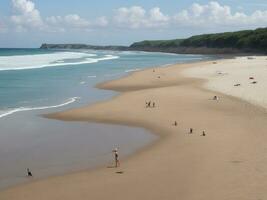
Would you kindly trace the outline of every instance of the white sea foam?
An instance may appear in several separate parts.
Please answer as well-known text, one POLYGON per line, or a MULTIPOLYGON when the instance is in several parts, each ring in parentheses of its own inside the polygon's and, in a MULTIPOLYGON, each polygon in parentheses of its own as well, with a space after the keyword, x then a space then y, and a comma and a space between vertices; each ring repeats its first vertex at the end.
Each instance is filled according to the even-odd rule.
POLYGON ((115 73, 111 74, 106 74, 103 76, 108 77, 116 76, 121 74, 123 73, 115 73))
POLYGON ((137 53, 133 51, 121 51, 119 52, 118 53, 118 54, 123 55, 133 55, 137 53))
POLYGON ((117 59, 120 57, 118 56, 108 55, 104 55, 106 56, 101 58, 95 59, 93 60, 96 60, 98 63, 98 61, 109 60, 113 59, 117 59))
POLYGON ((125 71, 126 73, 138 71, 141 69, 137 68, 134 68, 136 69, 130 69, 125 71))
POLYGON ((97 59, 96 54, 92 54, 80 52, 58 52, 54 53, 45 54, 33 55, 29 55, 7 56, 0 56, 0 70, 19 70, 28 69, 41 68, 55 66, 76 65, 82 64, 95 63, 100 61, 107 60, 116 59, 120 57, 111 55, 106 55, 103 57, 98 58, 97 59))
POLYGON ((94 75, 89 75, 88 78, 96 78, 98 76, 94 75))
POLYGON ((69 99, 65 102, 61 104, 50 106, 34 107, 22 107, 10 110, 7 111, 1 114, 0 112, 0 118, 2 118, 15 113, 25 111, 42 110, 46 109, 62 107, 67 105, 73 103, 81 97, 73 97, 69 99))

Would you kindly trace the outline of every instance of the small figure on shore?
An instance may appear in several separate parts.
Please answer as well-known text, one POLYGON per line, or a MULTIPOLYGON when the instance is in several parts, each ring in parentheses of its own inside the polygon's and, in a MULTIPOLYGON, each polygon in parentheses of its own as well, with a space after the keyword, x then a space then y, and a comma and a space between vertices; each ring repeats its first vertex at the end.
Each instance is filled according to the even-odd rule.
POLYGON ((118 148, 116 148, 113 150, 114 156, 115 166, 116 168, 120 166, 119 157, 118 152, 118 148))
POLYGON ((215 101, 219 100, 218 96, 215 95, 213 98, 213 100, 217 100, 215 101))
POLYGON ((146 108, 150 107, 151 105, 151 101, 147 102, 146 103, 146 108))
POLYGON ((157 77, 160 78, 160 76, 157 77))
POLYGON ((153 69, 153 72, 155 72, 155 69, 153 69))
POLYGON ((206 136, 206 134, 204 130, 203 131, 201 136, 206 136))
POLYGON ((28 177, 32 177, 33 176, 32 173, 28 167, 27 170, 27 175, 28 177))
POLYGON ((190 128, 190 129, 189 133, 192 134, 193 132, 193 128, 190 128))
POLYGON ((155 102, 153 102, 153 107, 155 107, 155 102))
POLYGON ((177 121, 175 121, 173 125, 176 126, 178 125, 177 121))

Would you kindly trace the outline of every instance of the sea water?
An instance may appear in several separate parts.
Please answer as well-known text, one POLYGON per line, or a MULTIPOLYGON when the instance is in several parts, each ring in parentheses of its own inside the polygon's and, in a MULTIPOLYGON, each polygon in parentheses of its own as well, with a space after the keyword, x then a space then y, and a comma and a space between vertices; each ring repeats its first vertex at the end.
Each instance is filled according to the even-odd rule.
POLYGON ((25 176, 26 168, 30 167, 36 179, 94 167, 112 162, 111 148, 118 147, 122 156, 127 156, 155 140, 155 136, 140 128, 131 128, 122 126, 75 122, 65 122, 42 118, 42 114, 83 106, 101 100, 107 99, 116 94, 115 92, 96 89, 95 85, 100 82, 120 77, 130 72, 152 67, 175 63, 182 63, 209 59, 209 56, 193 55, 184 55, 126 51, 63 50, 25 49, 0 49, 0 178, 0 189, 16 184, 29 181, 25 176))

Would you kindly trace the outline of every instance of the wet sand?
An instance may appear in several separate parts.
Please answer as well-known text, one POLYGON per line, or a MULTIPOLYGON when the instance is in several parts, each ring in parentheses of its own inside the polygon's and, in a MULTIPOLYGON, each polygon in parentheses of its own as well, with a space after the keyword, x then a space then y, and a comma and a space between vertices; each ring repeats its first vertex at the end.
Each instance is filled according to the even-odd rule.
MULTIPOLYGON (((58 113, 50 114, 46 117, 68 121, 89 121, 121 124, 146 128, 162 138, 152 146, 123 161, 120 168, 101 168, 91 171, 87 171, 51 178, 22 185, 0 192, 0 200, 37 199, 95 199, 125 199, 129 200, 144 199, 148 200, 167 199, 200 200, 213 199, 221 200, 238 199, 246 200, 267 198, 266 190, 267 186, 267 150, 266 146, 267 136, 267 116, 265 110, 239 98, 203 88, 207 82, 203 79, 186 77, 183 73, 185 69, 197 67, 210 67, 216 64, 210 61, 197 63, 177 65, 161 68, 150 69, 134 73, 127 77, 101 84, 97 87, 123 92, 121 94, 107 101, 100 102, 90 106, 58 113), (146 108, 145 101, 155 102, 155 108, 146 108), (220 96, 219 101, 212 100, 214 95, 220 96), (189 128, 193 128, 193 134, 189 134, 189 128), (174 121, 178 121, 178 126, 173 126, 174 121), (207 136, 201 136, 203 129, 207 136)), ((229 60, 220 60, 224 64, 229 66, 229 60)), ((243 65, 245 60, 240 59, 238 66, 243 65)))
MULTIPOLYGON (((116 146, 120 148, 123 154, 123 158, 132 154, 157 139, 156 136, 141 128, 130 128, 126 126, 103 124, 99 123, 77 122, 67 122, 56 120, 47 119, 40 116, 42 112, 38 112, 22 112, 2 119, 0 123, 1 130, 0 139, 0 190, 19 184, 31 182, 29 181, 33 180, 26 177, 26 168, 30 168, 34 176, 34 180, 38 180, 57 175, 61 175, 78 171, 92 169, 112 163, 113 159, 111 150, 116 146)), ((55 111, 51 108, 50 112, 55 111)))

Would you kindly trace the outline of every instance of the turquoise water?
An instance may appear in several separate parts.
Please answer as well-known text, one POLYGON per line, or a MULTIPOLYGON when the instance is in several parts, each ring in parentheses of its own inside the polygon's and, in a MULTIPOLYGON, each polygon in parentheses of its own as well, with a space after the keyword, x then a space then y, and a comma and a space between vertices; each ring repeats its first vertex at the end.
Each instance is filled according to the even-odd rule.
POLYGON ((25 177, 25 172, 28 167, 33 171, 35 179, 91 168, 109 163, 113 160, 111 150, 115 147, 119 148, 120 156, 125 157, 156 140, 157 137, 140 128, 131 128, 127 127, 92 123, 66 122, 41 118, 42 114, 78 107, 100 100, 109 98, 116 94, 115 92, 95 89, 95 84, 104 81, 120 77, 132 71, 140 70, 149 67, 164 65, 174 63, 181 63, 209 59, 207 56, 191 55, 182 55, 155 53, 133 52, 91 51, 86 50, 74 51, 58 51, 34 49, 0 49, 0 178, 0 189, 30 180, 25 177))
POLYGON ((77 97, 82 98, 78 101, 90 100, 94 100, 98 98, 98 92, 89 90, 89 87, 93 87, 98 82, 119 76, 131 71, 138 70, 151 66, 168 64, 172 63, 194 61, 203 59, 206 57, 195 55, 182 55, 155 53, 133 52, 87 51, 57 51, 34 49, 0 49, 0 116, 21 108, 30 108, 52 106, 73 102, 73 97, 77 97), (88 93, 84 93, 84 85, 88 89, 88 93))

